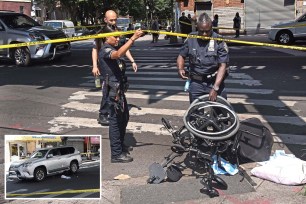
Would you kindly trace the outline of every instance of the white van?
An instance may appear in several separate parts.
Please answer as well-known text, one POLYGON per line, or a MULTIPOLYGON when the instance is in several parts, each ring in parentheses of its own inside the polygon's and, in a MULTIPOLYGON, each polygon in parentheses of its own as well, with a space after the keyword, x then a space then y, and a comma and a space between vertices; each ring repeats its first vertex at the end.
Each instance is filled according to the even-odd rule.
POLYGON ((120 17, 116 19, 118 20, 117 21, 116 24, 118 28, 122 31, 127 31, 127 27, 128 29, 130 22, 131 24, 131 20, 130 18, 120 17))
POLYGON ((44 21, 43 25, 46 26, 61 30, 69 37, 71 37, 75 36, 75 30, 74 25, 72 21, 64 20, 51 20, 47 21, 44 21))

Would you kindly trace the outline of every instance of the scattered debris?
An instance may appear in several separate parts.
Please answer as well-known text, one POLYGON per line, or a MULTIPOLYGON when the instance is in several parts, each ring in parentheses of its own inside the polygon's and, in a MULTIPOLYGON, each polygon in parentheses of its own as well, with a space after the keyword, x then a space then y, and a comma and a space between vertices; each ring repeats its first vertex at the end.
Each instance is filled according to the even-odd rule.
POLYGON ((132 178, 128 175, 122 174, 119 175, 115 177, 114 176, 114 180, 124 180, 132 178))
POLYGON ((61 178, 66 179, 71 179, 71 177, 63 175, 62 174, 61 178))

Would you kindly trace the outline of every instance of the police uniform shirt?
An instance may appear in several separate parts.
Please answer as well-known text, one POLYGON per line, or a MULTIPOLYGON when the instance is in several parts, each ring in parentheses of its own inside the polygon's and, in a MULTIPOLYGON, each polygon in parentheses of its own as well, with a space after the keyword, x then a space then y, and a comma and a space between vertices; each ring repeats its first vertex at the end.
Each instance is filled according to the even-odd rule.
MULTIPOLYGON (((181 49, 179 54, 183 57, 189 57, 189 63, 190 71, 199 74, 210 74, 215 73, 218 69, 220 63, 228 63, 229 61, 228 48, 225 42, 223 41, 209 40, 193 38, 188 38, 185 42, 181 49)), ((219 37, 219 35, 213 32, 212 37, 219 37)), ((191 35, 198 35, 198 33, 196 32, 191 33, 191 35)))
POLYGON ((94 40, 93 43, 93 47, 94 49, 98 49, 102 47, 103 44, 102 39, 103 38, 98 38, 94 40))
POLYGON ((99 55, 99 60, 101 67, 103 77, 105 77, 107 73, 108 74, 110 78, 110 80, 114 81, 121 81, 125 71, 125 64, 123 59, 111 59, 111 55, 113 51, 116 51, 116 48, 106 43, 105 43, 100 50, 99 55))

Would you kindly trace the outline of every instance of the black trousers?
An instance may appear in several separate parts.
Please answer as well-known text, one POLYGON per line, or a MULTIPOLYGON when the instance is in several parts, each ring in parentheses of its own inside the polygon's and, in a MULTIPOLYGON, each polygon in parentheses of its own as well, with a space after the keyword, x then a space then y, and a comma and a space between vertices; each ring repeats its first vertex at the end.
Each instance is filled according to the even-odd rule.
POLYGON ((107 102, 108 92, 108 88, 105 83, 105 80, 103 80, 102 83, 102 97, 99 111, 99 115, 108 116, 109 114, 109 104, 107 102))
POLYGON ((107 98, 107 102, 110 104, 109 109, 110 110, 109 115, 109 134, 111 153, 111 157, 114 158, 118 156, 122 153, 122 151, 124 144, 124 138, 126 133, 126 129, 129 119, 129 111, 127 103, 125 96, 122 104, 123 108, 123 111, 116 109, 115 105, 111 103, 109 97, 107 98))

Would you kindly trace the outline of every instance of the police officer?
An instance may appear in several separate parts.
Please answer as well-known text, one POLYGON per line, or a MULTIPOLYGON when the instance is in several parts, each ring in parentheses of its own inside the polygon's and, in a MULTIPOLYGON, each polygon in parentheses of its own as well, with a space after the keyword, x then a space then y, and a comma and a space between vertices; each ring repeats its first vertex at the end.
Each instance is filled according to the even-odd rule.
MULTIPOLYGON (((99 61, 101 66, 103 78, 105 79, 105 81, 108 93, 107 96, 106 101, 109 105, 109 133, 111 152, 111 163, 124 163, 133 161, 133 158, 127 155, 124 150, 125 150, 124 139, 129 118, 129 112, 127 103, 126 98, 124 93, 127 88, 127 80, 125 76, 125 64, 123 58, 122 58, 135 41, 144 33, 140 30, 136 30, 133 36, 123 45, 117 50, 116 47, 119 42, 119 36, 115 37, 113 36, 107 37, 103 39, 104 43, 99 53, 99 61)), ((116 31, 116 27, 112 26, 107 26, 103 28, 103 33, 108 33, 116 31)))
MULTIPOLYGON (((181 78, 186 80, 190 77, 190 82, 189 93, 190 103, 197 98, 205 94, 209 94, 209 100, 216 101, 217 95, 221 95, 222 97, 226 98, 226 92, 224 88, 224 80, 227 74, 227 65, 229 61, 228 48, 225 42, 221 41, 211 40, 192 38, 188 38, 181 49, 177 61, 178 73, 181 78), (189 77, 184 68, 185 60, 187 56, 189 59, 189 64, 190 68, 189 77)), ((196 35, 210 37, 218 37, 218 35, 212 31, 212 22, 210 18, 206 13, 202 13, 199 17, 197 24, 198 32, 190 33, 196 35)))
MULTIPOLYGON (((103 79, 102 93, 102 97, 99 112, 99 116, 97 120, 99 124, 107 126, 108 124, 109 126, 108 115, 108 107, 105 101, 106 95, 106 90, 104 85, 104 81, 103 79)), ((95 77, 101 75, 100 70, 98 64, 98 53, 102 45, 102 40, 100 37, 99 39, 95 39, 93 46, 92 53, 92 59, 93 65, 92 72, 95 77)), ((112 10, 108 10, 105 14, 104 22, 105 22, 107 26, 116 26, 117 18, 117 14, 116 12, 112 10)), ((137 65, 130 52, 131 51, 126 51, 126 56, 130 61, 135 72, 137 71, 137 65)))

